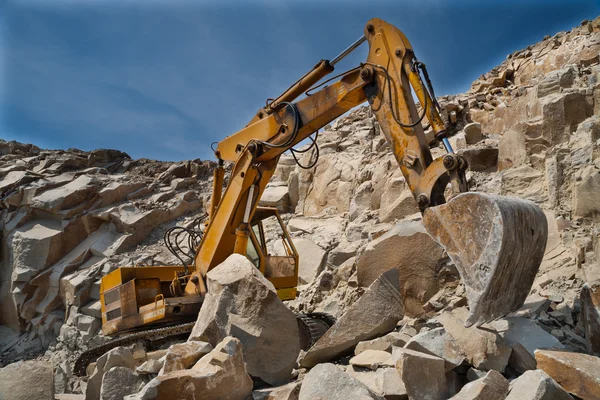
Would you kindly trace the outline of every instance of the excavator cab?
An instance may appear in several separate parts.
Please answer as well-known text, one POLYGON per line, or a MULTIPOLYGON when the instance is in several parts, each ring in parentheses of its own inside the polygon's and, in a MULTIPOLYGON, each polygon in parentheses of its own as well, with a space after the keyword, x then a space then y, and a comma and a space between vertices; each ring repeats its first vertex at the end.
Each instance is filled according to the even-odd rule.
POLYGON ((288 231, 276 208, 264 207, 258 207, 252 219, 246 254, 247 257, 276 288, 278 296, 281 300, 290 300, 296 298, 296 287, 298 280, 298 267, 299 257, 288 231), (275 230, 277 239, 267 242, 266 230, 275 230))

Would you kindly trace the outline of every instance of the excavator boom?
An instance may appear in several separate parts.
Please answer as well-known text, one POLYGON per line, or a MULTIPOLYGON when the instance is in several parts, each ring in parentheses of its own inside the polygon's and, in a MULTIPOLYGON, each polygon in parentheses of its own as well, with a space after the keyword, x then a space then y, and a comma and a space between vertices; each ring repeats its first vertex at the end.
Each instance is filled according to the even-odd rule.
MULTIPOLYGON (((540 265, 546 242, 547 228, 543 213, 534 203, 518 199, 472 193, 458 195, 468 191, 465 173, 468 167, 466 159, 453 151, 447 139, 447 132, 424 66, 416 57, 410 42, 400 30, 380 19, 372 19, 366 24, 363 36, 331 62, 323 60, 285 92, 259 111, 245 128, 221 141, 215 153, 221 164, 225 161, 236 162, 224 193, 215 186, 210 220, 196 256, 194 278, 189 280, 185 289, 186 295, 204 294, 203 276, 234 252, 245 254, 248 242, 250 221, 281 154, 304 140, 324 126, 356 106, 368 102, 391 148, 410 189, 424 215, 425 227, 445 249, 458 268, 467 289, 471 314, 466 324, 480 324, 510 313, 522 305, 540 265), (369 52, 366 62, 342 75, 338 81, 321 88, 322 84, 301 100, 293 102, 304 92, 333 70, 336 63, 363 42, 368 42, 369 52), (433 130, 436 138, 444 144, 447 154, 433 160, 423 128, 425 118, 433 130), (446 199, 445 193, 449 184, 456 198, 446 199), (420 104, 420 111, 413 98, 413 92, 420 104), (513 255, 507 257, 507 248, 513 255)), ((224 172, 217 171, 215 177, 221 181, 224 172)))

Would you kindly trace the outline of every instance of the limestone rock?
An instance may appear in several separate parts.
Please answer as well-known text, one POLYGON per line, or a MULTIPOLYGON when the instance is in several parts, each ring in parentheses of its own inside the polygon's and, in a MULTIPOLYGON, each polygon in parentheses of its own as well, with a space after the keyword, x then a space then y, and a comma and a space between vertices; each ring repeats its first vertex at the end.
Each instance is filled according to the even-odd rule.
POLYGON ((394 363, 392 359, 392 354, 388 352, 380 350, 366 350, 353 357, 349 360, 349 364, 355 366, 359 367, 368 368, 372 370, 376 370, 380 367, 394 367, 394 363))
POLYGON ((259 205, 267 207, 273 207, 277 208, 280 212, 288 212, 290 203, 289 196, 289 191, 287 186, 270 186, 265 189, 260 200, 259 205))
POLYGON ((32 399, 47 400, 54 400, 54 386, 52 362, 46 361, 21 361, 9 365, 0 369, 0 398, 3 400, 28 400, 32 399))
POLYGON ((281 386, 275 387, 256 390, 252 392, 252 400, 298 400, 302 382, 297 381, 281 386))
POLYGON ((572 400, 572 397, 546 373, 541 370, 534 370, 526 372, 521 376, 512 382, 509 394, 505 400, 572 400))
POLYGON ((443 249, 428 235, 420 221, 404 220, 395 225, 388 233, 369 243, 357 261, 357 274, 359 286, 368 286, 382 273, 391 269, 395 269, 399 272, 402 300, 406 316, 417 316, 423 313, 423 304, 437 292, 439 287, 437 276, 443 264, 444 258, 443 249))
POLYGON ((244 358, 250 375, 257 377, 272 385, 277 385, 288 381, 300 350, 300 340, 296 317, 279 299, 273 286, 247 258, 238 254, 234 254, 207 274, 208 292, 189 340, 207 341, 214 346, 227 336, 237 337, 243 345, 244 358))
POLYGON ((100 400, 121 400, 126 396, 138 392, 144 382, 139 375, 134 372, 129 368, 116 366, 112 368, 105 373, 103 377, 100 393, 100 400))
POLYGON ((512 349, 499 335, 492 331, 474 327, 464 328, 464 322, 469 314, 466 308, 461 308, 448 312, 443 312, 435 318, 442 324, 444 328, 456 341, 466 356, 467 362, 479 369, 483 369, 487 370, 492 369, 503 372, 508 362, 512 349))
POLYGON ((589 350, 596 353, 600 353, 600 285, 596 284, 587 284, 583 286, 581 293, 581 297, 583 321, 585 332, 585 336, 589 344, 589 350))
POLYGON ((498 372, 494 370, 491 370, 483 377, 464 386, 460 392, 451 398, 453 400, 504 400, 509 390, 509 382, 498 372))
POLYGON ((165 356, 163 365, 158 375, 163 375, 170 372, 189 368, 196 363, 199 359, 213 350, 213 346, 208 343, 200 341, 187 341, 189 342, 179 343, 170 346, 165 356))
POLYGON ((376 394, 356 379, 345 373, 341 369, 334 365, 329 363, 324 363, 318 365, 310 370, 303 380, 299 396, 299 400, 313 400, 317 399, 340 400, 345 400, 352 399, 361 400, 376 399, 383 400, 383 397, 376 394))
POLYGON ((395 368, 379 368, 374 371, 357 367, 349 367, 346 372, 349 375, 362 383, 375 393, 387 399, 404 399, 408 397, 405 386, 400 376, 395 368))
POLYGON ((409 349, 394 347, 392 355, 396 364, 396 368, 403 381, 408 395, 410 399, 435 400, 447 399, 447 384, 445 372, 445 361, 440 358, 409 349))
POLYGON ((402 347, 412 338, 405 334, 398 332, 390 332, 388 334, 378 338, 366 341, 362 341, 357 344, 353 354, 357 355, 367 350, 379 350, 386 351, 391 353, 393 346, 402 347))
POLYGON ((399 275, 397 269, 392 269, 381 275, 367 290, 357 302, 350 306, 347 310, 327 332, 309 349, 300 362, 302 366, 310 368, 321 362, 327 361, 348 353, 361 341, 374 338, 393 330, 397 323, 403 316, 403 312, 399 288, 399 275))
POLYGON ((600 171, 591 166, 583 170, 581 179, 576 186, 574 193, 574 203, 573 208, 575 216, 589 217, 599 221, 600 213, 600 205, 597 200, 600 198, 600 171))
POLYGON ((243 400, 252 393, 252 381, 246 370, 242 350, 242 345, 239 340, 232 337, 227 337, 205 356, 190 370, 179 370, 154 378, 134 397, 138 400, 160 400, 167 399, 196 400, 200 393, 205 400, 243 400))
POLYGON ((158 374, 162 368, 164 361, 160 361, 156 359, 149 359, 143 363, 138 367, 137 366, 136 371, 140 374, 158 374))
POLYGON ((406 344, 404 348, 429 354, 444 359, 446 371, 449 371, 462 364, 465 359, 465 355, 459 345, 450 334, 448 334, 444 328, 437 328, 420 333, 410 339, 406 344))
POLYGON ((585 399, 589 399, 600 398, 600 358, 593 356, 565 351, 543 350, 536 350, 535 355, 538 369, 543 370, 567 391, 585 399))
POLYGON ((481 124, 476 122, 466 124, 463 129, 466 139, 466 143, 470 145, 475 144, 482 140, 483 137, 481 129, 481 124))
POLYGON ((125 367, 132 370, 135 368, 135 361, 132 353, 127 347, 116 347, 103 355, 96 361, 96 365, 94 371, 88 380, 87 386, 85 392, 86 400, 96 400, 100 398, 101 387, 104 374, 114 367, 125 367))
MULTIPOLYGON (((320 273, 323 269, 325 262, 326 251, 309 239, 305 238, 294 239, 293 243, 298 253, 299 258, 298 275, 300 283, 311 283, 320 273)), ((284 255, 286 254, 281 241, 278 241, 275 246, 276 255, 284 255)))
MULTIPOLYGON (((508 345, 515 346, 519 345, 524 347, 529 353, 530 357, 534 357, 536 349, 543 348, 563 349, 564 347, 557 338, 548 333, 532 320, 523 318, 513 317, 508 317, 488 324, 495 329, 508 345)), ((517 349, 517 354, 520 354, 517 349)))

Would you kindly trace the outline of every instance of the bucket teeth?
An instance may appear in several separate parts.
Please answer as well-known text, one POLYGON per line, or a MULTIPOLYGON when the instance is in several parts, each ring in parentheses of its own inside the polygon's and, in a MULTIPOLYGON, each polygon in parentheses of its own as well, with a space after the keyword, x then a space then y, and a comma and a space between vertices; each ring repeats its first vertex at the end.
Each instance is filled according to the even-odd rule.
POLYGON ((423 222, 430 235, 442 245, 458 269, 465 286, 470 312, 464 326, 480 325, 504 316, 521 308, 530 290, 543 258, 548 234, 547 220, 541 209, 531 201, 510 197, 469 192, 458 195, 446 204, 429 208, 425 211, 423 222))

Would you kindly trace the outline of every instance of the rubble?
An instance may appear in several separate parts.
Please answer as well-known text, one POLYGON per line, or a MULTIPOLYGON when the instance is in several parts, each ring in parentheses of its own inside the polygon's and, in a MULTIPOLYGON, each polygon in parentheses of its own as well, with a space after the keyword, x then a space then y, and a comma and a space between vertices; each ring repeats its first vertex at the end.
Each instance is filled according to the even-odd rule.
POLYGON ((325 362, 350 352, 359 342, 379 336, 393 330, 399 320, 403 317, 399 285, 398 270, 393 269, 384 273, 373 283, 356 303, 352 305, 339 320, 309 349, 299 363, 305 367, 312 367, 321 362, 325 362))
POLYGON ((248 373, 252 376, 260 378, 269 384, 276 385, 288 382, 300 350, 300 339, 296 317, 278 298, 274 287, 247 258, 238 254, 234 254, 207 274, 207 282, 208 292, 189 340, 207 341, 214 346, 228 336, 235 336, 243 345, 244 359, 247 365, 248 373))
POLYGON ((444 328, 434 328, 436 329, 422 332, 411 338, 406 344, 404 348, 429 354, 441 358, 445 361, 445 366, 446 372, 451 370, 461 365, 465 359, 465 355, 457 342, 446 332, 444 328))
POLYGON ((241 341, 232 337, 225 337, 212 351, 202 358, 190 369, 174 371, 157 377, 150 381, 133 399, 144 400, 175 398, 185 400, 197 399, 197 393, 201 393, 206 400, 227 398, 243 400, 252 393, 252 381, 246 370, 246 366, 244 362, 241 341))

